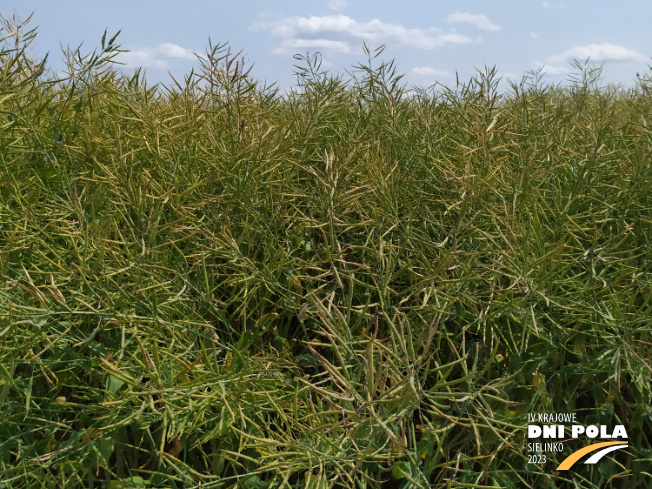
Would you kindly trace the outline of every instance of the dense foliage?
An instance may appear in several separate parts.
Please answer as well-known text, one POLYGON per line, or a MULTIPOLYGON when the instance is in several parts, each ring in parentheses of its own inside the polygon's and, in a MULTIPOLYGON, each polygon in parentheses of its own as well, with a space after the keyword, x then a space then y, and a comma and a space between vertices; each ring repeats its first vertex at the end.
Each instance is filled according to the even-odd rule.
POLYGON ((496 70, 488 69, 454 88, 408 89, 378 49, 343 77, 321 71, 318 56, 305 56, 297 62, 298 88, 287 93, 262 85, 225 45, 211 45, 185 80, 149 87, 141 73, 122 76, 112 63, 120 48, 106 35, 96 53, 68 52, 68 72, 56 75, 27 51, 35 33, 5 20, 0 62, 0 488, 65 487, 294 487, 643 488, 652 485, 652 391, 650 234, 652 230, 652 82, 643 75, 632 89, 601 86, 598 69, 577 63, 575 77, 566 86, 545 85, 535 72, 499 92, 496 70), (631 446, 596 464, 558 473, 554 468, 578 446, 570 444, 545 465, 527 464, 526 413, 575 411, 586 423, 624 424, 631 446))

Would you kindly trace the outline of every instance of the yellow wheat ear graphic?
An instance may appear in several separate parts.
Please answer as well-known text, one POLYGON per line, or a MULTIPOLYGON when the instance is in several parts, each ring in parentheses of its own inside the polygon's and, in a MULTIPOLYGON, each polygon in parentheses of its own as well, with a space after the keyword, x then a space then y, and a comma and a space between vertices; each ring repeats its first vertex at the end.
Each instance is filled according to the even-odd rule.
POLYGON ((611 452, 618 449, 628 447, 627 443, 616 441, 612 442, 604 442, 590 445, 579 450, 573 453, 564 460, 557 468, 557 470, 568 470, 583 456, 593 451, 603 448, 603 449, 596 453, 587 460, 584 464, 596 464, 602 457, 611 452))

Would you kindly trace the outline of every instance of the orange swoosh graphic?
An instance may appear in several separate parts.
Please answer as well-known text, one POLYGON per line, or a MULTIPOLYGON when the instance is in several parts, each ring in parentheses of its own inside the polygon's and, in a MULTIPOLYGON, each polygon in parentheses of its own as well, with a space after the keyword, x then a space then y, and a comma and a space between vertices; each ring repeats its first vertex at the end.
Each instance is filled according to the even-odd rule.
POLYGON ((580 458, 589 453, 600 448, 615 445, 621 445, 626 443, 622 441, 615 441, 613 442, 604 442, 590 445, 579 450, 573 453, 564 460, 557 468, 557 470, 567 470, 571 468, 580 458))

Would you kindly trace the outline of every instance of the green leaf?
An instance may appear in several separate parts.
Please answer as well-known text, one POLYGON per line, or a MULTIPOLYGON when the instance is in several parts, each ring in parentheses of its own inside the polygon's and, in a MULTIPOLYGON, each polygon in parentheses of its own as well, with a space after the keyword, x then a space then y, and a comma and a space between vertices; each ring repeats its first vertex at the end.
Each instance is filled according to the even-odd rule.
POLYGON ((43 175, 44 175, 45 179, 50 183, 58 183, 59 181, 59 176, 57 172, 54 168, 49 168, 51 169, 46 170, 43 175))
POLYGON ((112 375, 108 375, 110 376, 107 378, 106 389, 110 393, 114 394, 124 385, 124 381, 123 381, 112 375))
POLYGON ((137 476, 133 476, 119 481, 112 481, 108 483, 107 489, 139 489, 147 487, 147 482, 142 478, 137 476))
POLYGON ((248 477, 243 481, 243 486, 247 489, 265 489, 268 487, 266 483, 256 475, 248 477))
POLYGON ((392 473, 395 479, 399 480, 405 478, 405 474, 410 475, 409 464, 402 462, 396 462, 392 467, 392 473))

